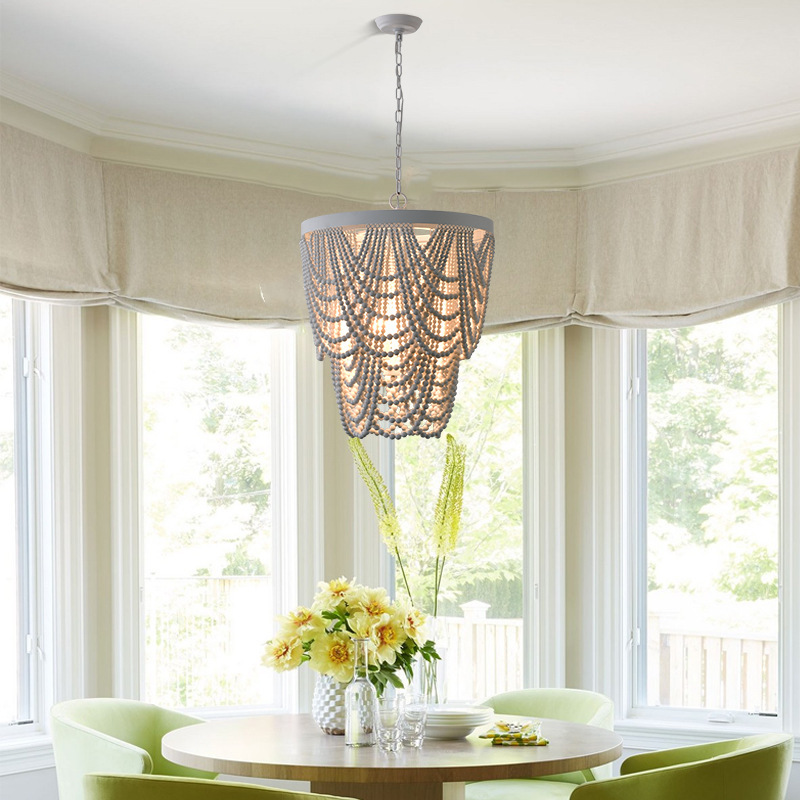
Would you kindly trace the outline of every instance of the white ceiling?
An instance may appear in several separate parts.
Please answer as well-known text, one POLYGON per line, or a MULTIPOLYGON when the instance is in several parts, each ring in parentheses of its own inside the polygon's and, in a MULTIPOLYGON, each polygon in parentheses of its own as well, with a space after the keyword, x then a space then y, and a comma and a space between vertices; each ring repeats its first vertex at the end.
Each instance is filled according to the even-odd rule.
POLYGON ((371 20, 377 15, 398 11, 422 16, 422 28, 404 41, 404 153, 410 172, 485 171, 478 184, 507 183, 507 172, 551 165, 577 165, 687 149, 716 141, 747 140, 749 150, 800 140, 800 2, 796 0, 530 0, 438 0, 434 3, 396 4, 382 0, 261 0, 138 0, 0 0, 0 94, 109 139, 196 149, 301 164, 318 169, 376 171, 388 176, 394 166, 394 54, 392 37, 377 32, 371 20))

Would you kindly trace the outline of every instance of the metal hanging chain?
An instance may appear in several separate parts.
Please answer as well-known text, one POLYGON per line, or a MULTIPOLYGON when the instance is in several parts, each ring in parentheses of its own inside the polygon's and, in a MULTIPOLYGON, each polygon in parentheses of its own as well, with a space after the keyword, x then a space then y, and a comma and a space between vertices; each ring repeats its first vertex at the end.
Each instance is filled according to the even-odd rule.
POLYGON ((395 209, 405 208, 408 199, 402 192, 401 182, 402 170, 402 132, 403 110, 403 93, 401 81, 402 73, 402 33, 397 33, 395 46, 396 64, 396 99, 397 103, 395 112, 396 130, 396 192, 390 199, 390 206, 395 209))

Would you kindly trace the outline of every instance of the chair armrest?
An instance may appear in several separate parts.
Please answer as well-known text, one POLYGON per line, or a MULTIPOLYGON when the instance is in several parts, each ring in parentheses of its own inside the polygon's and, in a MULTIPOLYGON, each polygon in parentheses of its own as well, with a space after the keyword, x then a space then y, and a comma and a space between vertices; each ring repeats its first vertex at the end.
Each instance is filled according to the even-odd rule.
POLYGON ((112 770, 116 772, 139 774, 152 772, 153 764, 151 756, 141 748, 73 722, 61 719, 53 719, 52 727, 59 794, 62 798, 83 797, 83 776, 88 772, 103 770, 112 770))
POLYGON ((692 764, 681 767, 674 767, 633 774, 579 785, 572 794, 569 800, 640 800, 645 797, 649 800, 698 800, 717 796, 716 792, 719 787, 720 775, 714 770, 702 770, 699 764, 692 764))

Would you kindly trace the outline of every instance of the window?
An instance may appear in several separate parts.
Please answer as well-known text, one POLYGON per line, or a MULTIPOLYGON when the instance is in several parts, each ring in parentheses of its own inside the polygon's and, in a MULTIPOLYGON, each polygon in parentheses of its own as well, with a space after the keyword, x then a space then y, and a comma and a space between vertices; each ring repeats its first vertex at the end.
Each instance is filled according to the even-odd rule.
POLYGON ((51 501, 50 471, 51 457, 49 378, 51 374, 49 339, 49 306, 19 301, 0 295, 0 606, 4 610, 0 617, 0 736, 12 736, 39 730, 51 686, 45 684, 45 653, 52 652, 44 597, 53 578, 46 555, 51 527, 48 506, 51 501))
POLYGON ((780 632, 779 584, 781 549, 780 494, 781 490, 779 308, 772 307, 720 322, 680 329, 640 332, 632 338, 639 390, 633 392, 630 421, 634 444, 633 495, 636 507, 636 535, 631 539, 636 568, 634 638, 631 703, 640 710, 695 709, 698 720, 750 722, 759 717, 777 717, 780 710, 780 632))
POLYGON ((293 332, 184 323, 153 316, 141 316, 144 547, 144 697, 149 701, 173 707, 281 705, 280 686, 275 674, 261 666, 262 644, 271 635, 274 615, 289 605, 285 598, 290 570, 294 531, 279 498, 291 489, 294 470, 281 443, 294 433, 281 415, 295 402, 279 364, 294 358, 293 332))
MULTIPOLYGON (((523 499, 523 334, 485 335, 471 359, 461 363, 457 401, 446 431, 467 447, 467 467, 462 522, 456 551, 447 560, 437 613, 445 619, 444 658, 447 669, 447 696, 451 699, 480 699, 498 692, 523 688, 523 499)), ((415 603, 430 613, 433 609, 432 560, 428 533, 436 502, 445 449, 443 440, 405 437, 394 444, 394 488, 399 520, 409 540, 405 559, 415 603)))

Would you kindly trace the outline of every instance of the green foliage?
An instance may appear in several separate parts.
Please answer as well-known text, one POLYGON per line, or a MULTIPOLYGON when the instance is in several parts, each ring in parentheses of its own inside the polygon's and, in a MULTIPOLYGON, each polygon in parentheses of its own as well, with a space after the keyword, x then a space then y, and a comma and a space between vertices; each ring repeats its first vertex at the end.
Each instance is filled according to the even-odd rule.
MULTIPOLYGON (((370 682, 374 685, 378 696, 382 696, 386 686, 390 684, 397 688, 402 688, 406 685, 398 673, 402 672, 405 676, 408 685, 412 682, 415 662, 418 655, 428 662, 440 660, 433 641, 428 639, 421 647, 411 638, 407 638, 396 652, 394 662, 383 661, 379 664, 372 664, 368 666, 370 682)), ((347 603, 342 602, 334 610, 321 612, 321 616, 331 623, 325 627, 327 632, 347 632, 351 635, 355 635, 350 625, 347 603)), ((308 653, 312 642, 303 642, 304 653, 302 657, 303 662, 311 659, 308 653)))
POLYGON ((777 543, 778 508, 777 473, 777 327, 774 309, 766 309, 739 319, 674 330, 648 332, 648 469, 647 500, 649 533, 648 588, 671 588, 689 592, 721 590, 744 602, 777 596, 777 548, 763 543, 777 543))
MULTIPOLYGON (((462 588, 462 599, 477 600, 489 604, 488 614, 491 618, 508 619, 518 619, 523 617, 523 584, 518 561, 511 561, 504 564, 493 564, 489 577, 481 578, 476 577, 477 571, 463 569, 457 573, 457 579, 462 588)), ((462 610, 456 602, 445 599, 439 603, 439 613, 444 616, 462 616, 462 610)))
POLYGON ((719 587, 735 596, 739 601, 751 601, 778 598, 778 578, 776 554, 763 547, 756 547, 743 554, 730 556, 725 569, 718 582, 719 587))
POLYGON ((247 550, 247 543, 244 541, 238 541, 234 552, 226 553, 226 565, 222 570, 222 574, 228 576, 255 575, 267 575, 266 567, 260 559, 249 556, 247 550))
POLYGON ((683 379, 680 383, 661 393, 648 392, 649 403, 648 436, 648 519, 651 524, 660 519, 683 527, 691 533, 693 540, 702 541, 703 527, 709 517, 703 510, 725 485, 714 469, 721 460, 712 446, 729 430, 722 415, 721 400, 714 388, 691 379, 683 379), (693 480, 686 481, 690 474, 693 480))
POLYGON ((149 564, 171 564, 170 553, 191 550, 193 556, 183 574, 198 574, 201 569, 211 574, 266 574, 271 511, 269 469, 268 379, 257 358, 238 344, 243 332, 201 325, 174 323, 147 317, 147 328, 158 332, 157 349, 145 350, 145 378, 156 366, 151 359, 157 359, 166 377, 145 391, 145 492, 147 508, 149 564))
MULTIPOLYGON (((147 694, 151 699, 169 706, 253 704, 263 695, 258 649, 243 657, 247 647, 236 628, 232 605, 241 598, 258 597, 250 606, 262 605, 270 583, 257 577, 269 575, 271 560, 270 398, 266 359, 268 336, 253 330, 180 323, 150 316, 143 318, 143 417, 145 534, 147 694), (220 576, 236 576, 239 580, 223 581, 220 576)), ((251 633, 256 643, 266 637, 270 619, 256 616, 251 633)))

